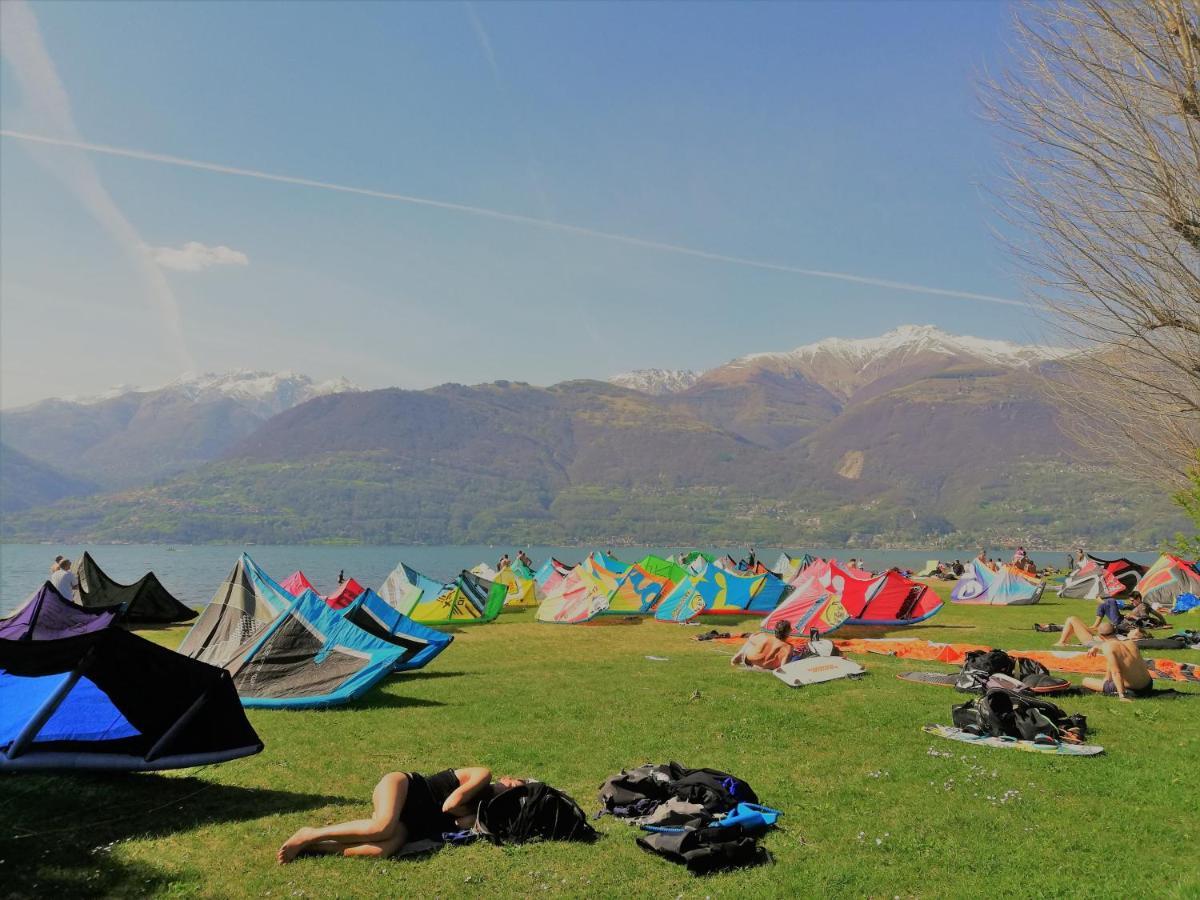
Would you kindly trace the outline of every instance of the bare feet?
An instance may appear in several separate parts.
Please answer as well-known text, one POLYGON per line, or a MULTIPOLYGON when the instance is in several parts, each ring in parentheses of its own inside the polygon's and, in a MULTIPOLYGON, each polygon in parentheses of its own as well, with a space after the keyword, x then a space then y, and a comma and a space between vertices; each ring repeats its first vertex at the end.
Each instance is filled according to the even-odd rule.
POLYGON ((298 854, 302 852, 307 844, 313 840, 315 830, 307 827, 300 829, 280 847, 277 853, 277 861, 281 864, 287 864, 294 860, 298 854))

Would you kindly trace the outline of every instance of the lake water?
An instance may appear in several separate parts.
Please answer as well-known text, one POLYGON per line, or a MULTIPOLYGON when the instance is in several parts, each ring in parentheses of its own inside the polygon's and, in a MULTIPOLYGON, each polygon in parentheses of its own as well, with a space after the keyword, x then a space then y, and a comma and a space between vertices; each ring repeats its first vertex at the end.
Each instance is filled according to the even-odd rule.
MULTIPOLYGON (((434 579, 449 580, 461 570, 483 561, 493 566, 505 550, 515 555, 515 549, 486 546, 294 546, 182 545, 102 545, 85 548, 48 545, 0 544, 0 615, 15 609, 44 582, 53 558, 61 553, 77 561, 86 548, 109 575, 123 584, 136 580, 148 571, 154 571, 166 587, 182 601, 193 606, 206 605, 243 550, 278 581, 300 568, 321 592, 330 592, 335 586, 339 569, 368 587, 377 588, 400 560, 434 579)), ((967 560, 979 550, 899 551, 847 550, 843 548, 811 548, 807 551, 828 558, 862 557, 867 567, 877 571, 893 566, 918 569, 930 558, 967 560)), ((534 546, 525 548, 537 565, 550 554, 565 562, 578 563, 591 548, 534 546)), ((615 547, 617 557, 633 562, 650 552, 665 556, 687 547, 615 547)), ((1066 562, 1066 551, 1031 554, 1038 565, 1062 566, 1066 562)), ((759 557, 769 566, 778 558, 779 549, 758 548, 759 557)), ((1152 563, 1157 554, 1129 553, 1129 557, 1137 562, 1152 563)), ((739 557, 745 554, 745 548, 705 548, 739 557)), ((1009 559, 1012 550, 995 550, 990 553, 1009 559)))

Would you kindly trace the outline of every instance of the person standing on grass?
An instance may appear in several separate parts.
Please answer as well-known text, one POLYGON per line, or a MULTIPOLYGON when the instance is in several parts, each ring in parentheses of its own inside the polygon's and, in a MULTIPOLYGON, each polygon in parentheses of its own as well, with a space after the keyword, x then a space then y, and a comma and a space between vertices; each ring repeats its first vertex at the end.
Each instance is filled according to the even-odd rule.
POLYGON ((75 573, 71 571, 71 563, 70 559, 62 558, 58 570, 53 573, 50 579, 53 586, 64 599, 71 600, 77 591, 78 585, 78 580, 75 573))

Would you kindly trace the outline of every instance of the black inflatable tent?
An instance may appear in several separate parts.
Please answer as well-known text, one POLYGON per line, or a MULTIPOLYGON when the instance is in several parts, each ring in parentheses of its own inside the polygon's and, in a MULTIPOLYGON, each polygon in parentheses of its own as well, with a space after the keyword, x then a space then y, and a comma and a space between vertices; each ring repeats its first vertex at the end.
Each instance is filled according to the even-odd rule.
POLYGON ((116 582, 99 567, 89 553, 84 552, 78 571, 80 600, 82 606, 90 608, 105 608, 120 607, 119 620, 124 623, 166 624, 191 621, 198 613, 184 605, 164 587, 152 571, 128 586, 116 582))
POLYGON ((45 641, 0 640, 0 771, 26 769, 160 770, 217 763, 257 753, 264 746, 246 717, 228 672, 186 657, 119 628, 108 628, 90 633, 45 641))

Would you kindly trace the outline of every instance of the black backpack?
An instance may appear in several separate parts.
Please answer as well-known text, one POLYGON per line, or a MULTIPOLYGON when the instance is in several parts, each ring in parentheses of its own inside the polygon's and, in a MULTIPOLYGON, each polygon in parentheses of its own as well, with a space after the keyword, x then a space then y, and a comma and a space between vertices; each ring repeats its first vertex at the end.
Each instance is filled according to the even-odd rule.
POLYGON ((954 686, 959 692, 983 693, 989 677, 995 674, 1013 675, 1016 661, 1001 649, 968 651, 962 667, 954 686))
POLYGON ((546 784, 536 782, 508 789, 479 805, 475 830, 494 843, 517 844, 538 840, 591 841, 598 836, 587 820, 586 814, 570 796, 546 784))
POLYGON ((1016 678, 1029 690, 1035 693, 1059 693, 1071 690, 1072 686, 1069 680, 1051 674, 1049 670, 1042 664, 1032 659, 1024 657, 1017 657, 1016 678))
POLYGON ((1038 697, 1002 689, 990 689, 984 696, 953 707, 952 718, 954 725, 970 733, 998 737, 1007 737, 1030 740, 1043 736, 1062 741, 1066 732, 1070 731, 1069 739, 1082 741, 1087 735, 1086 717, 1079 715, 1069 715, 1057 705, 1038 697))

